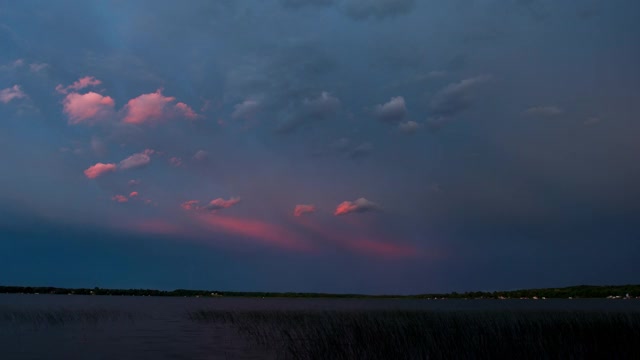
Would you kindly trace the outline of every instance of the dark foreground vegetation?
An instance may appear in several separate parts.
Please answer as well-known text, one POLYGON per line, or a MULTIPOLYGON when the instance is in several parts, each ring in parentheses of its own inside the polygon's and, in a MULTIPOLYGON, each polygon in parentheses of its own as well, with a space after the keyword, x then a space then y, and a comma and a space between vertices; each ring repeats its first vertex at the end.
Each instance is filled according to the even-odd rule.
POLYGON ((105 295, 122 296, 162 296, 185 297, 273 297, 296 298, 393 298, 416 299, 439 299, 506 298, 604 298, 608 297, 621 298, 631 298, 640 297, 640 285, 597 286, 582 285, 578 286, 559 288, 529 289, 509 291, 448 293, 442 293, 411 295, 372 295, 350 294, 307 293, 289 292, 284 293, 274 292, 241 292, 179 289, 170 291, 143 289, 105 289, 96 287, 92 289, 84 288, 30 287, 10 286, 0 286, 0 293, 37 294, 105 295))
POLYGON ((275 352, 277 358, 298 359, 452 359, 456 358, 477 359, 583 359, 590 358, 613 359, 640 359, 640 346, 636 343, 640 337, 640 313, 577 312, 573 311, 551 312, 430 312, 423 311, 303 312, 285 311, 249 312, 196 311, 188 313, 189 318, 204 325, 223 324, 232 325, 239 333, 267 351, 275 352))

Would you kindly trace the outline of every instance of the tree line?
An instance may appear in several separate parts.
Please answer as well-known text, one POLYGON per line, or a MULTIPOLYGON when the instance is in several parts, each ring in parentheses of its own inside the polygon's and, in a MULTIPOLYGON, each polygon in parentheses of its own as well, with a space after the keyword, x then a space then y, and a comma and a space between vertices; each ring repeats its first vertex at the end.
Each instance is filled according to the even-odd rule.
POLYGON ((351 294, 310 293, 292 292, 242 292, 178 289, 169 291, 148 289, 106 289, 97 287, 91 288, 77 288, 0 286, 0 293, 27 294, 95 295, 130 296, 159 296, 182 297, 255 297, 316 298, 396 298, 419 299, 443 299, 514 298, 575 298, 640 297, 640 285, 596 286, 583 285, 577 286, 558 288, 528 289, 507 291, 495 291, 491 292, 481 291, 457 293, 457 292, 434 294, 404 295, 373 295, 351 294))

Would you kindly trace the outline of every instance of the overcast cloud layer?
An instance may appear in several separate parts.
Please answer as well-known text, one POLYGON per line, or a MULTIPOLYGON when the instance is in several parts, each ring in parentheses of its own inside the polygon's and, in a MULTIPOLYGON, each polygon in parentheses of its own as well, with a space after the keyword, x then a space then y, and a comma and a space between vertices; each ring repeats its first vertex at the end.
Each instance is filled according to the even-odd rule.
POLYGON ((465 0, 438 1, 366 0, 91 1, 66 0, 53 2, 0 1, 0 255, 0 284, 101 287, 389 293, 487 290, 583 284, 632 283, 640 281, 640 67, 640 5, 637 1, 465 0))

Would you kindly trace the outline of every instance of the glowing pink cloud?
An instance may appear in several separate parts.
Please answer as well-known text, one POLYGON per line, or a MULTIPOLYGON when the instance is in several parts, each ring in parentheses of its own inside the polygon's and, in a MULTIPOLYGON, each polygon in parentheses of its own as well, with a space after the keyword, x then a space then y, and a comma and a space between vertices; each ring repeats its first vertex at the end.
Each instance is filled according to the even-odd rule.
POLYGON ((126 196, 120 195, 116 195, 111 198, 112 200, 117 202, 122 203, 128 202, 128 198, 126 196))
POLYGON ((248 219, 207 214, 208 215, 198 215, 196 218, 204 225, 215 232, 236 236, 247 237, 274 246, 290 250, 306 251, 311 250, 310 245, 305 242, 297 235, 284 227, 258 220, 248 219))
POLYGON ((200 209, 199 202, 198 200, 191 200, 184 202, 180 205, 182 209, 187 211, 198 210, 200 209))
POLYGON ((310 218, 301 218, 297 223, 308 230, 333 243, 356 252, 383 257, 394 258, 412 257, 422 255, 422 252, 414 246, 406 244, 400 244, 389 240, 377 238, 379 236, 368 236, 367 230, 356 226, 348 230, 338 232, 330 227, 324 226, 315 222, 310 218))
POLYGON ((0 102, 6 104, 10 102, 15 99, 19 99, 27 97, 26 96, 26 94, 22 91, 20 86, 18 85, 17 85, 12 86, 12 87, 0 90, 0 102))
POLYGON ((175 167, 178 167, 182 165, 182 159, 178 157, 172 157, 168 159, 169 164, 175 167))
POLYGON ((162 90, 158 89, 155 93, 144 94, 130 100, 129 101, 126 106, 126 114, 124 120, 125 123, 136 124, 140 124, 152 121, 157 121, 163 119, 165 116, 165 108, 167 104, 175 100, 175 98, 162 95, 162 90))
POLYGON ((178 102, 175 106, 176 111, 183 116, 189 119, 196 119, 198 116, 191 107, 190 107, 186 104, 182 102, 178 102))
POLYGON ((110 163, 106 164, 102 163, 96 163, 95 165, 91 166, 84 171, 85 176, 90 179, 94 179, 103 175, 107 173, 115 171, 117 167, 116 164, 110 163))
POLYGON ((226 200, 222 198, 218 198, 213 200, 209 202, 209 204, 205 206, 205 209, 210 210, 217 210, 230 208, 230 207, 234 206, 239 203, 241 199, 236 197, 237 198, 231 198, 228 200, 226 200))
POLYGON ((139 196, 139 193, 136 191, 134 191, 129 194, 129 198, 134 198, 139 196))
POLYGON ((66 87, 60 84, 55 87, 56 91, 63 94, 68 94, 69 90, 73 90, 77 91, 91 86, 96 86, 102 84, 102 82, 94 77, 90 76, 85 76, 76 81, 72 84, 66 87))
POLYGON ((334 213, 336 216, 348 214, 353 213, 358 213, 374 211, 380 210, 381 208, 379 205, 364 198, 360 198, 354 201, 345 201, 338 205, 334 213))
POLYGON ((304 214, 313 213, 317 210, 316 209, 315 205, 311 205, 299 204, 301 205, 296 205, 294 209, 294 216, 299 217, 303 215, 304 214))
POLYGON ((111 113, 115 105, 114 100, 108 96, 104 96, 94 92, 89 92, 85 94, 71 93, 67 95, 63 101, 64 111, 69 117, 68 123, 75 125, 89 120, 103 117, 111 113))

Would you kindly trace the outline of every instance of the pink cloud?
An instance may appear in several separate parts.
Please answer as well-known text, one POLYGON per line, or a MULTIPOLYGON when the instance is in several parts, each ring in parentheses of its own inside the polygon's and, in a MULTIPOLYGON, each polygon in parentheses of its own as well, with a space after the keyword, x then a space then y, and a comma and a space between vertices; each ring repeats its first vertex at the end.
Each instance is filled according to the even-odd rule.
POLYGON ((178 157, 172 157, 168 159, 169 164, 175 167, 178 167, 182 165, 182 159, 178 157))
POLYGON ((181 205, 181 208, 184 210, 189 211, 194 210, 198 210, 200 209, 199 202, 198 200, 190 200, 185 202, 184 201, 181 205))
POLYGON ((294 216, 298 217, 308 213, 313 213, 317 210, 316 209, 315 205, 311 205, 299 204, 301 205, 296 205, 294 209, 294 216))
POLYGON ((153 154, 153 150, 148 149, 143 152, 134 154, 121 161, 118 166, 120 169, 124 170, 144 167, 148 165, 151 161, 150 154, 153 154))
POLYGON ((139 193, 136 191, 134 191, 129 194, 129 198, 134 198, 139 196, 139 193))
POLYGON ((91 166, 85 170, 84 171, 85 176, 90 179, 94 179, 103 175, 109 172, 112 172, 116 170, 116 164, 108 163, 110 164, 98 163, 94 164, 96 165, 91 166))
POLYGON ((0 102, 4 103, 6 104, 15 99, 19 99, 27 97, 26 96, 26 95, 21 89, 19 85, 14 85, 12 87, 0 90, 0 102))
POLYGON ((63 94, 68 94, 69 90, 73 90, 77 91, 91 86, 96 86, 102 84, 102 82, 94 77, 90 76, 85 76, 76 81, 72 84, 66 87, 60 84, 55 87, 56 91, 63 94))
POLYGON ((196 119, 198 116, 193 109, 183 102, 179 102, 173 106, 168 106, 171 102, 175 101, 175 97, 164 96, 159 88, 155 93, 143 94, 133 99, 129 100, 125 108, 126 113, 123 122, 131 124, 140 124, 160 121, 174 117, 184 117, 190 119, 196 119))
POLYGON ((218 198, 213 200, 209 202, 209 204, 205 206, 205 209, 210 210, 215 210, 226 209, 231 207, 234 206, 240 202, 240 198, 235 197, 237 198, 231 198, 228 200, 226 200, 222 198, 218 198))
POLYGON ((128 202, 128 198, 126 196, 120 195, 116 195, 111 198, 112 200, 117 202, 122 203, 128 202))
POLYGON ((132 179, 128 181, 128 185, 131 186, 135 186, 140 184, 141 182, 141 180, 137 179, 132 179))
POLYGON ((92 119, 103 117, 111 113, 115 105, 114 100, 108 96, 103 96, 94 92, 89 92, 85 94, 71 93, 67 95, 63 101, 64 111, 69 117, 68 124, 77 124, 92 119))
POLYGON ((345 201, 338 205, 334 213, 334 215, 338 216, 353 213, 359 213, 380 210, 381 208, 379 205, 364 198, 360 198, 354 201, 345 201))
POLYGON ((263 242, 270 245, 275 246, 289 250, 311 250, 310 246, 294 233, 284 227, 258 220, 237 218, 209 214, 205 215, 198 215, 196 218, 204 225, 217 232, 234 236, 239 236, 246 237, 263 242))
POLYGON ((154 93, 144 94, 130 100, 129 101, 126 106, 126 114, 124 120, 125 123, 136 124, 141 124, 147 122, 160 120, 164 117, 166 104, 167 104, 175 100, 175 98, 163 96, 160 88, 154 93))
POLYGON ((189 119, 196 119, 198 116, 191 107, 190 107, 186 104, 182 102, 178 102, 175 106, 175 108, 179 114, 189 119))

